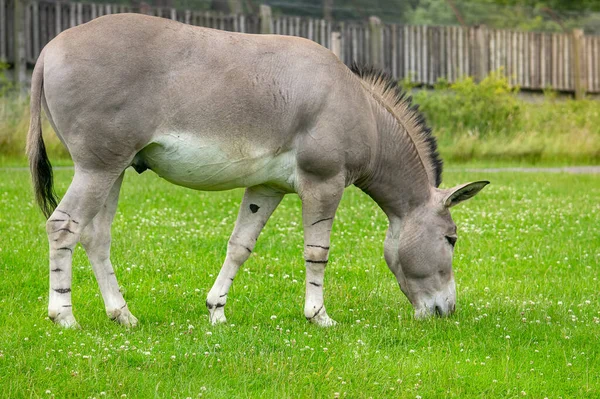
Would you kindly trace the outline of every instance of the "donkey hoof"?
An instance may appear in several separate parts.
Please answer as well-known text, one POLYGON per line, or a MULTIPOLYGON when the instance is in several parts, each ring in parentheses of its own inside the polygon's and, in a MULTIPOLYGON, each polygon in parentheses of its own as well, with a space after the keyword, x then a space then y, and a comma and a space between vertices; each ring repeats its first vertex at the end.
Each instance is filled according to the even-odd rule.
POLYGON ((310 322, 320 327, 332 327, 338 324, 337 323, 337 322, 331 318, 325 313, 320 313, 309 319, 310 322))
POLYGON ((121 309, 117 309, 110 311, 106 311, 110 319, 123 326, 131 328, 136 326, 139 320, 125 307, 121 309))
POLYGON ((138 319, 132 314, 128 311, 126 312, 122 312, 120 316, 115 319, 116 322, 121 325, 129 328, 133 328, 137 326, 138 322, 138 319))
POLYGON ((58 321, 57 324, 64 328, 73 329, 81 329, 81 327, 77 321, 71 316, 72 317, 62 320, 58 321))
POLYGON ((53 312, 49 312, 49 316, 52 321, 56 324, 63 328, 74 329, 79 329, 81 328, 72 314, 63 315, 60 313, 53 312))
POLYGON ((226 318, 224 312, 219 312, 218 309, 217 309, 209 315, 210 321, 211 324, 214 325, 226 323, 226 318))

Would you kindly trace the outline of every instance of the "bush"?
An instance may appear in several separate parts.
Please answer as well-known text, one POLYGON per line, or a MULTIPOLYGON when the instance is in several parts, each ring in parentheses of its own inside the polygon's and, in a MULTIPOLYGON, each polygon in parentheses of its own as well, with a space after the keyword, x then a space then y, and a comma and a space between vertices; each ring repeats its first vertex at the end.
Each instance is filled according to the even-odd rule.
MULTIPOLYGON (((7 64, 0 63, 0 158, 8 158, 18 160, 22 160, 25 156, 25 149, 27 132, 29 127, 29 99, 21 95, 14 85, 7 77, 5 72, 8 67, 7 64)), ((66 159, 70 158, 65 148, 55 134, 44 114, 42 120, 42 129, 47 150, 50 155, 55 158, 66 159)))
POLYGON ((9 65, 6 63, 0 62, 0 97, 3 97, 14 91, 14 84, 10 81, 6 75, 5 71, 8 69, 9 65))
MULTIPOLYGON (((18 95, 17 93, 12 92, 0 98, 0 156, 15 159, 23 159, 25 156, 25 148, 27 132, 29 127, 29 100, 18 95)), ((65 148, 55 134, 48 121, 44 116, 42 119, 42 129, 47 150, 51 158, 69 159, 69 156, 65 148)))
POLYGON ((584 163, 598 162, 600 158, 600 108, 598 102, 588 99, 582 100, 562 99, 551 89, 544 90, 544 96, 532 102, 518 97, 518 89, 510 88, 502 71, 497 71, 478 83, 471 78, 464 78, 453 84, 440 80, 432 91, 419 91, 414 94, 414 98, 426 116, 437 137, 442 155, 447 159, 461 161, 484 160, 538 162, 584 163))
POLYGON ((513 133, 522 127, 522 108, 520 102, 517 98, 518 88, 511 88, 505 75, 501 70, 491 74, 478 84, 470 77, 465 77, 452 84, 448 84, 446 80, 440 80, 436 85, 434 91, 420 91, 414 95, 415 101, 420 105, 430 124, 437 129, 453 135, 468 133, 483 137, 493 134, 513 133))

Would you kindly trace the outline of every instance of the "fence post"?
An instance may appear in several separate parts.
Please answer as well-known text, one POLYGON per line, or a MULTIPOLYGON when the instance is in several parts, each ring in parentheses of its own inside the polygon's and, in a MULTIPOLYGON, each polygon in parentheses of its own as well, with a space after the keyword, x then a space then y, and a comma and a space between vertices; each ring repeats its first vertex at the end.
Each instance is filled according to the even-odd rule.
POLYGON ((342 55, 341 50, 342 52, 341 41, 341 33, 337 31, 332 31, 330 40, 331 46, 331 51, 340 59, 342 59, 342 55))
POLYGON ((582 29, 574 29, 572 33, 573 49, 572 66, 575 90, 575 99, 582 99, 585 97, 586 87, 587 86, 586 79, 584 56, 585 38, 582 29))
POLYGON ((55 36, 58 36, 62 31, 61 10, 61 3, 56 1, 55 6, 55 36))
POLYGON ((13 48, 14 54, 14 80, 17 84, 21 95, 25 95, 27 91, 26 56, 26 39, 25 35, 26 29, 25 24, 26 18, 25 8, 27 5, 25 0, 14 0, 14 7, 13 21, 14 25, 14 44, 13 48))
POLYGON ((7 39, 6 24, 7 24, 6 17, 5 4, 6 4, 5 0, 0 0, 0 62, 6 62, 8 58, 7 49, 7 42, 6 44, 7 39))
POLYGON ((36 61, 40 53, 40 26, 39 9, 39 5, 38 1, 32 1, 32 13, 33 35, 33 57, 36 61))
POLYGON ((482 80, 489 74, 490 70, 489 60, 489 56, 490 48, 489 50, 488 31, 486 25, 481 25, 476 28, 476 38, 477 54, 473 55, 476 57, 474 61, 477 66, 476 70, 478 82, 482 80))
POLYGON ((261 4, 260 7, 260 34, 272 34, 272 18, 271 7, 267 5, 261 4))
POLYGON ((383 48, 382 31, 382 27, 381 20, 375 16, 370 16, 369 19, 369 25, 370 53, 370 61, 373 66, 377 68, 383 68, 383 48))

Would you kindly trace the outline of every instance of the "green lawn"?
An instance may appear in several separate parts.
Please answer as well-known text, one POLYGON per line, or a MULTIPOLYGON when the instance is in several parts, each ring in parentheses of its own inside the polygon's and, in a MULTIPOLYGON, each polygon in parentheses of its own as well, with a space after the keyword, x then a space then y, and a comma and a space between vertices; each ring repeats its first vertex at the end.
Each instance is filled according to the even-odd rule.
MULTIPOLYGON (((300 206, 297 196, 288 196, 274 214, 232 288, 226 310, 228 325, 210 326, 204 301, 224 258, 228 236, 233 227, 242 192, 203 193, 176 187, 147 172, 140 176, 129 172, 126 177, 113 230, 112 259, 130 309, 141 320, 138 327, 129 331, 108 320, 89 264, 81 248, 74 253, 73 309, 82 330, 61 330, 46 318, 48 283, 47 243, 43 217, 34 204, 27 170, 0 170, 0 326, 0 398, 25 397, 232 398, 236 397, 271 398, 341 397, 354 398, 485 398, 508 397, 588 398, 600 396, 600 176, 446 172, 444 186, 485 178, 493 182, 476 198, 452 210, 459 229, 454 268, 458 285, 457 314, 447 319, 413 321, 411 308, 384 262, 382 251, 387 221, 376 205, 356 188, 347 189, 334 226, 329 266, 326 275, 326 303, 328 312, 340 325, 323 330, 307 323, 303 315, 304 282, 300 206)), ((73 170, 60 169, 55 172, 58 191, 64 193, 73 170)))

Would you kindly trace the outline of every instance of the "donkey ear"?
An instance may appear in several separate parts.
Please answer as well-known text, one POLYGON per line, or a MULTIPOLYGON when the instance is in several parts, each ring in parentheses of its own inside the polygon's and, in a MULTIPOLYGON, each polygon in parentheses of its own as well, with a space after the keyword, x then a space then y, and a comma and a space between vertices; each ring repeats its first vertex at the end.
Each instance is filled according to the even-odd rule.
POLYGON ((445 190, 444 196, 442 202, 445 207, 448 208, 452 207, 460 203, 473 197, 487 185, 491 182, 487 181, 477 181, 460 185, 450 189, 445 190))

